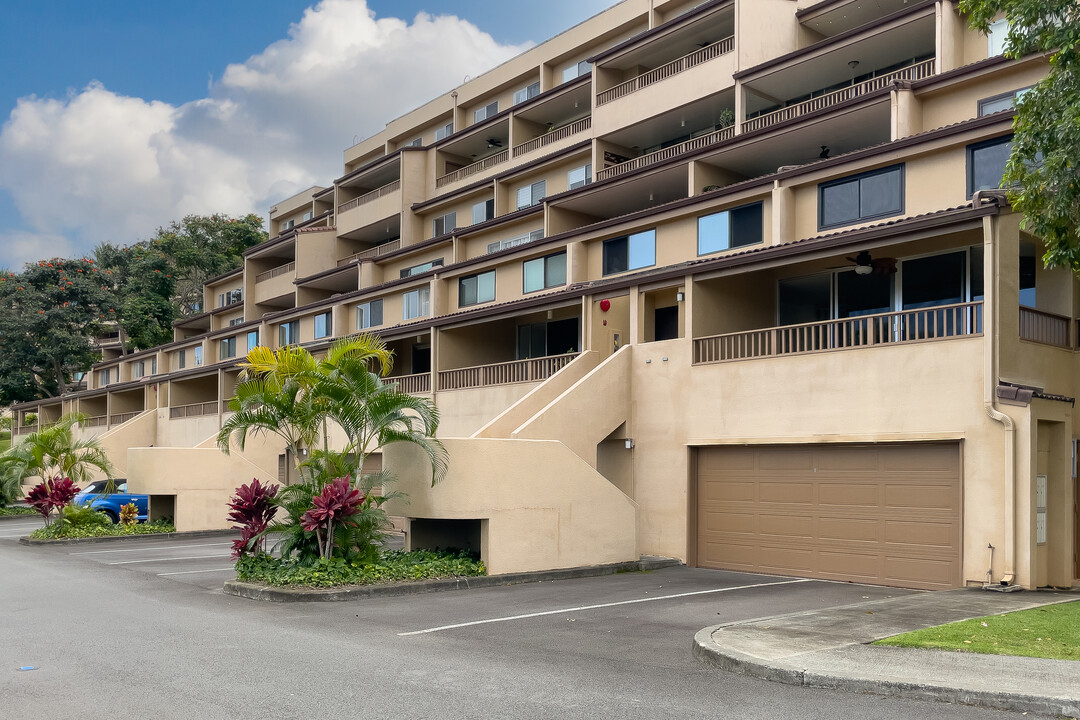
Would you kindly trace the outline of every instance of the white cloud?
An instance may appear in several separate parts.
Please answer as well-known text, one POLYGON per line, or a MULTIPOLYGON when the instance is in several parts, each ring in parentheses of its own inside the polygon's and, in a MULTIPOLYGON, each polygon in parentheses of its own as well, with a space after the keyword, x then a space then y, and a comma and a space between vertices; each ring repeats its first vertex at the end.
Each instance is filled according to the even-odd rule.
POLYGON ((288 36, 241 64, 230 65, 205 98, 179 106, 118 95, 96 82, 62 99, 21 98, 0 132, 0 188, 9 191, 21 216, 23 229, 0 236, 0 267, 42 257, 87 252, 101 240, 124 243, 147 237, 155 228, 193 212, 264 213, 272 203, 306 186, 328 183, 342 171, 342 150, 356 138, 370 136, 393 118, 522 51, 523 47, 501 45, 470 23, 455 17, 420 14, 410 22, 395 18, 376 18, 364 0, 323 0, 289 28, 288 36))

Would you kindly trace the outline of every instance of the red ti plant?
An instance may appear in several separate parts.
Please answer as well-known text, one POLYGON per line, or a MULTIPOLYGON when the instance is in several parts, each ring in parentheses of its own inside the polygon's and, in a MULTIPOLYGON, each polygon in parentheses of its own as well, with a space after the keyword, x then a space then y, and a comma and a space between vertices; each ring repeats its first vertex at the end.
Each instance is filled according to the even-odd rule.
POLYGON ((279 489, 278 485, 262 485, 257 478, 253 478, 252 484, 240 486, 229 503, 231 511, 228 516, 228 520, 235 523, 234 528, 241 530, 241 537, 232 543, 232 559, 238 559, 248 552, 259 553, 263 551, 264 535, 278 508, 273 501, 279 489))
POLYGON ((321 493, 313 498, 313 508, 304 513, 300 520, 305 531, 315 532, 318 539, 321 558, 331 558, 334 546, 334 522, 345 523, 348 518, 359 513, 365 497, 360 491, 352 488, 349 477, 338 477, 324 487, 321 493))
POLYGON ((55 477, 48 481, 44 481, 33 488, 26 494, 26 502, 43 517, 47 526, 50 521, 50 515, 55 509, 58 517, 63 508, 71 502, 80 490, 71 479, 55 477))

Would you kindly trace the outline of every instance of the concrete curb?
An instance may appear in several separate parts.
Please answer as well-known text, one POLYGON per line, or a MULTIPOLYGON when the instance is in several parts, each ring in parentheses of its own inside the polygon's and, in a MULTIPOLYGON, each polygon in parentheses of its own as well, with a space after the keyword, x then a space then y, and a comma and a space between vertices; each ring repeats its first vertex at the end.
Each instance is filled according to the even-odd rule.
POLYGON ((195 539, 217 537, 226 537, 238 535, 238 530, 205 530, 203 531, 190 531, 167 533, 152 533, 137 535, 58 539, 32 539, 27 536, 19 538, 19 544, 34 546, 63 545, 106 543, 137 540, 142 539, 156 539, 160 538, 173 539, 195 539))
MULTIPOLYGON (((1074 717, 1080 715, 1080 705, 1073 698, 965 689, 929 683, 912 683, 874 680, 863 678, 820 673, 790 662, 769 662, 753 656, 723 648, 712 639, 715 631, 732 624, 708 626, 695 634, 692 649, 693 655, 702 662, 724 670, 760 679, 803 687, 839 690, 856 693, 868 693, 888 696, 956 703, 993 709, 1074 717)), ((884 647, 873 649, 884 654, 890 652, 891 648, 884 647)))
POLYGON ((359 600, 374 597, 395 597, 417 594, 500 586, 524 583, 562 580, 609 575, 625 572, 639 572, 680 565, 681 561, 668 558, 644 557, 638 561, 545 571, 516 573, 500 575, 443 579, 406 583, 319 589, 303 588, 285 588, 235 581, 225 581, 224 593, 258 601, 282 603, 311 602, 337 602, 359 600))
POLYGON ((40 515, 36 513, 31 514, 17 515, 10 515, 0 516, 0 523, 11 521, 19 520, 23 521, 36 519, 40 519, 40 515))

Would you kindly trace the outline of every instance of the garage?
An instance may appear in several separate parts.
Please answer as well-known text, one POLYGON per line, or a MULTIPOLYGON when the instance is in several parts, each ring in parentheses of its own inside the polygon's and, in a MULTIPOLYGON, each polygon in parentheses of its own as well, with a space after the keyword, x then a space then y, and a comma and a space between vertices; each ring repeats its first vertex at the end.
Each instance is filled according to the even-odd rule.
POLYGON ((912 588, 943 589, 961 585, 961 472, 959 443, 899 443, 895 444, 707 447, 696 450, 696 476, 692 482, 692 561, 699 567, 769 573, 912 588))

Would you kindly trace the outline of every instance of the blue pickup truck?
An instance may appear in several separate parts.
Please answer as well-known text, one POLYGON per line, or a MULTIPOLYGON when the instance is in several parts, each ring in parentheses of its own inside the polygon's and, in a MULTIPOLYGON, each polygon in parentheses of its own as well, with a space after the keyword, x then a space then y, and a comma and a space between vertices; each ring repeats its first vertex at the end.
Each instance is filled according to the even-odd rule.
POLYGON ((94 481, 75 496, 73 503, 80 505, 89 505, 96 510, 103 513, 115 524, 119 521, 121 507, 129 503, 134 503, 137 510, 137 522, 147 522, 148 516, 149 496, 144 494, 131 494, 126 492, 126 482, 120 478, 114 481, 116 492, 105 494, 107 480, 94 481))

